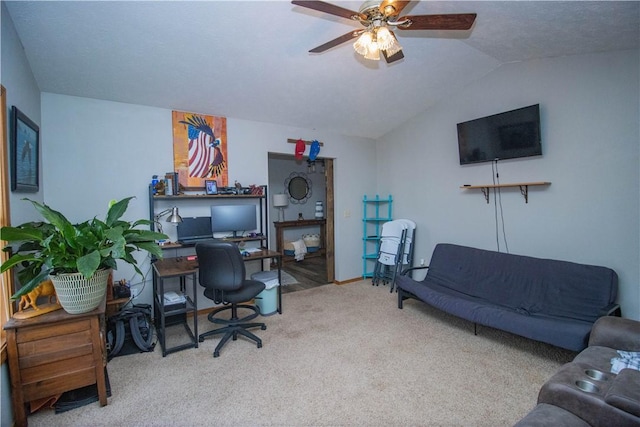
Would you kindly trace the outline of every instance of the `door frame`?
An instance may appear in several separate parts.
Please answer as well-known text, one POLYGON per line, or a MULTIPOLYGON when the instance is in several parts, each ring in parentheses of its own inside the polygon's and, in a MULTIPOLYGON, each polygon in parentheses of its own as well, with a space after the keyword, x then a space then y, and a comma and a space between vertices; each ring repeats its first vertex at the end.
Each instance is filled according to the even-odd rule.
MULTIPOLYGON (((335 280, 335 205, 334 170, 334 165, 335 159, 331 158, 325 158, 319 157, 318 160, 322 160, 324 164, 325 196, 325 204, 324 209, 326 222, 325 227, 324 246, 325 244, 325 259, 327 283, 333 283, 335 280)), ((269 152, 268 157, 272 154, 281 157, 291 158, 292 161, 295 161, 295 156, 283 153, 269 152)), ((269 175, 267 181, 271 182, 269 175)), ((270 172, 268 167, 267 173, 270 172)))

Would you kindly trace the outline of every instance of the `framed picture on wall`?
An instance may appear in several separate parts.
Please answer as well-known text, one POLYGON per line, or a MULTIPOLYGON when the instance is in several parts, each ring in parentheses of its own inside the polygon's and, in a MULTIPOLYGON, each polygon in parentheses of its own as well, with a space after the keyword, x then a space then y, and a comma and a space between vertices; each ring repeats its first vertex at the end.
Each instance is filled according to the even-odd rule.
POLYGON ((12 106, 11 155, 11 190, 18 192, 37 192, 39 188, 39 127, 16 107, 12 106))
POLYGON ((218 193, 217 185, 217 181, 215 180, 205 180, 205 184, 206 192, 207 195, 217 195, 218 193))

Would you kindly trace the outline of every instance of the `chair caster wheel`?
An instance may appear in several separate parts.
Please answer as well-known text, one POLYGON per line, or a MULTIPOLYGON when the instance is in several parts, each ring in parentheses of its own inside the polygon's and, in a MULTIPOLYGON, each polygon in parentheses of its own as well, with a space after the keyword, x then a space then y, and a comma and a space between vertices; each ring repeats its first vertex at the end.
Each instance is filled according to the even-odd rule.
POLYGON ((213 355, 214 359, 215 358, 219 357, 219 352, 214 352, 213 355))
POLYGON ((262 343, 258 343, 257 346, 257 348, 262 348, 262 343))
POLYGON ((266 330, 267 329, 266 325, 262 325, 261 328, 261 330, 266 330))
POLYGON ((202 343, 203 341, 204 343, 204 338, 203 337, 199 337, 198 340, 198 342, 202 343))

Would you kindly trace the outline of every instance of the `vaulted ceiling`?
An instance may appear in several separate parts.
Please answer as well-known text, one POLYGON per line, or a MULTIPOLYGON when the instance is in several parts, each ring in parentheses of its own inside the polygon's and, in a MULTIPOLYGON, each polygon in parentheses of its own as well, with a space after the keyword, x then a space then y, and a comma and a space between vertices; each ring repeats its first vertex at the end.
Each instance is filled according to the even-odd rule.
MULTIPOLYGON (((317 55, 307 51, 361 26, 356 22, 297 6, 286 1, 6 1, 7 6, 41 91, 202 113, 373 138, 381 136, 427 108, 506 63, 550 57, 640 48, 640 2, 540 1, 412 1, 402 14, 477 13, 477 19, 470 31, 397 31, 406 58, 391 64, 367 60, 356 54, 349 42, 317 55)), ((339 2, 332 3, 357 12, 362 2, 339 2)))

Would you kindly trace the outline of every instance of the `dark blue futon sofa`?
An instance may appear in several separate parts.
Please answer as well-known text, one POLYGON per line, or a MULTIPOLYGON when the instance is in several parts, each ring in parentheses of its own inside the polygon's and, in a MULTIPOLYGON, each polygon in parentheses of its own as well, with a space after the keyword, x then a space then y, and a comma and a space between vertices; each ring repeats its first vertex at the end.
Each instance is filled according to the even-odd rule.
POLYGON ((617 275, 612 269, 563 261, 536 258, 502 253, 451 244, 437 244, 428 267, 417 267, 406 270, 396 279, 398 294, 398 307, 403 308, 403 301, 409 298, 415 298, 446 312, 478 324, 491 327, 574 351, 580 351, 587 347, 589 335, 593 324, 600 317, 608 315, 620 315, 620 308, 615 302, 617 296, 618 280, 617 275), (420 281, 412 279, 407 272, 421 268, 428 268, 425 278, 420 281))

